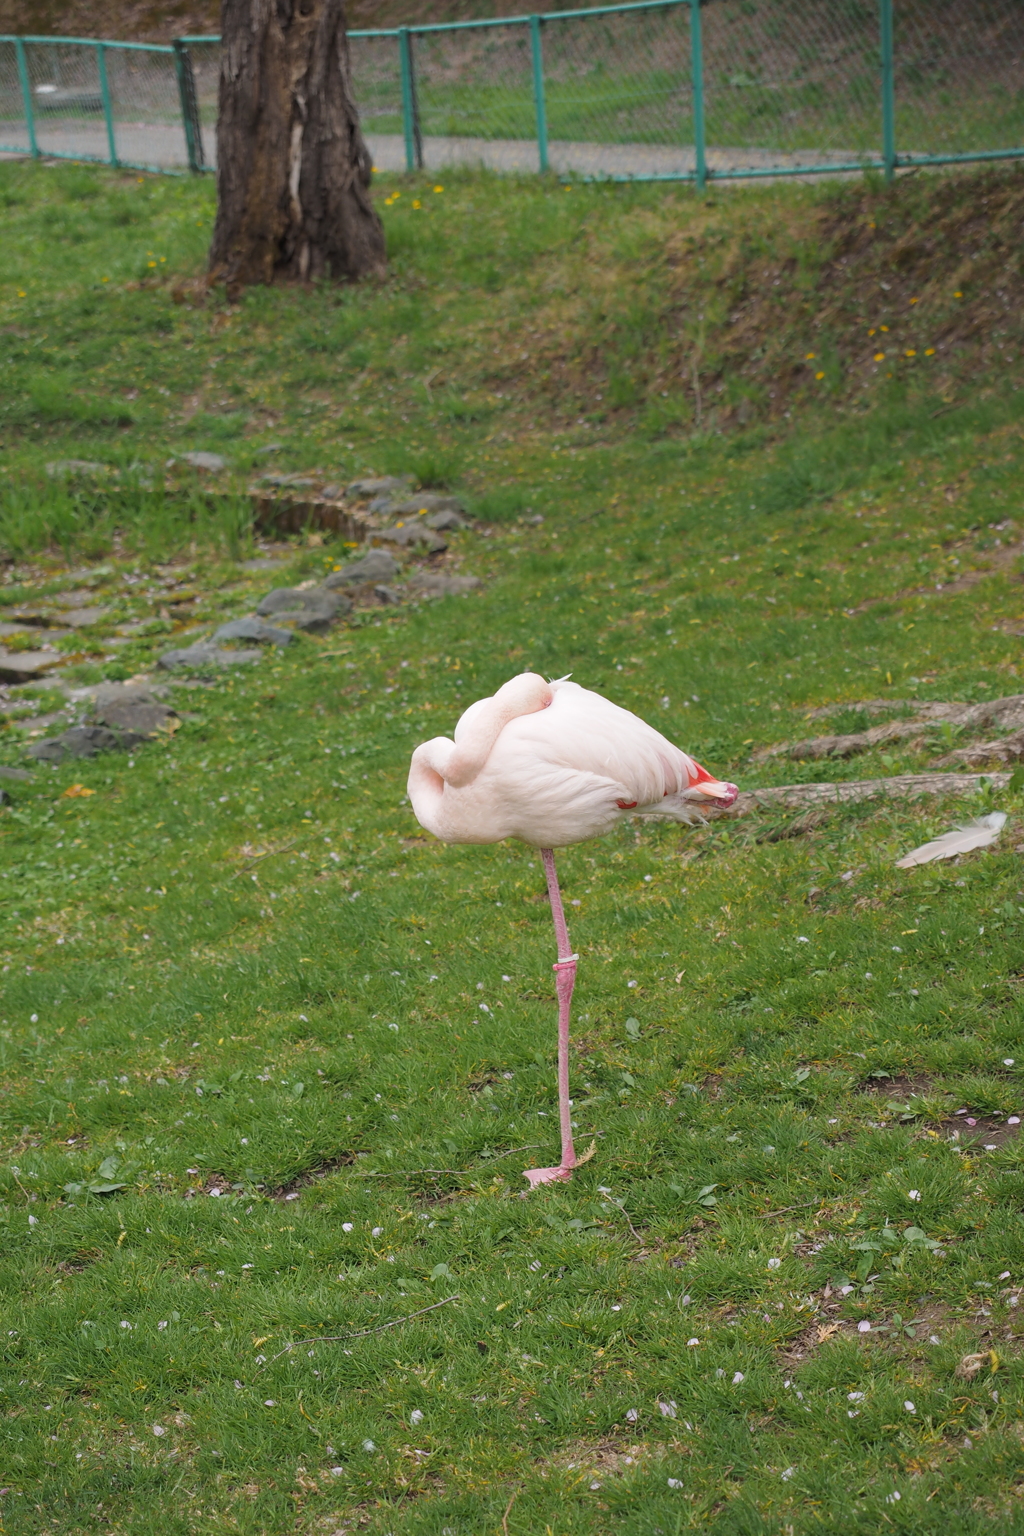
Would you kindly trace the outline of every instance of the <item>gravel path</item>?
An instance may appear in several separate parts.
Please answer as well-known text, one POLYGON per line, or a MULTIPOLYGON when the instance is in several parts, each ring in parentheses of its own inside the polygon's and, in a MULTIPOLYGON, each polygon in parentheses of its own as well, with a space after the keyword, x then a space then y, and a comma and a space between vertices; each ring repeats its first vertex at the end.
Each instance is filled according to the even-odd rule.
MULTIPOLYGON (((693 174, 694 152, 691 146, 589 143, 552 140, 549 146, 550 167, 559 174, 628 176, 693 174)), ((538 150, 534 140, 486 140, 478 138, 426 137, 423 142, 425 169, 436 172, 453 165, 481 165, 498 171, 526 173, 538 170, 538 150)), ((118 151, 126 162, 170 169, 186 168, 187 158, 181 124, 126 124, 117 125, 118 151)), ((840 163, 857 158, 853 153, 804 151, 789 153, 747 148, 713 148, 708 151, 708 166, 713 170, 746 168, 790 170, 801 165, 840 163)), ((44 151, 106 159, 107 145, 104 129, 90 122, 79 124, 47 124, 39 131, 39 145, 44 151)), ((405 170, 405 143, 400 135, 367 135, 375 166, 388 171, 405 170)), ((213 134, 206 134, 206 156, 214 156, 213 134)))

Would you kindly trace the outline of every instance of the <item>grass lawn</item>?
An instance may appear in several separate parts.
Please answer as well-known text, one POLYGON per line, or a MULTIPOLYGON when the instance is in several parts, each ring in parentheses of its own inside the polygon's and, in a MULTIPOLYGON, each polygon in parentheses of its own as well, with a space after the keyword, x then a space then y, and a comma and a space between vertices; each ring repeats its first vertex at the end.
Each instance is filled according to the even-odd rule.
MULTIPOLYGON (((145 670, 183 622, 159 617, 168 580, 193 583, 192 624, 247 610, 271 581, 243 567, 254 546, 240 489, 256 466, 337 472, 408 472, 460 491, 481 520, 444 558, 484 583, 468 596, 379 610, 173 698, 184 719, 173 739, 0 782, 0 959, 3 1523, 9 1533, 621 1533, 1024 1532, 1024 1382, 1016 1301, 1024 1286, 1021 794, 849 806, 802 830, 778 815, 687 829, 633 825, 558 857, 579 966, 573 1079, 578 1146, 597 1150, 571 1183, 525 1196, 521 1169, 556 1157, 554 943, 538 857, 524 846, 442 847, 418 830, 404 796, 410 750, 519 669, 572 676, 635 710, 740 787, 923 770, 950 748, 949 733, 827 763, 755 758, 761 747, 816 731, 809 710, 838 703, 827 729, 861 729, 868 700, 989 699, 1021 689, 1019 294, 1018 172, 852 188, 768 188, 700 201, 687 191, 572 189, 478 177, 381 183, 393 273, 378 289, 249 292, 236 307, 197 288, 214 191, 203 183, 4 164, 5 269, 0 281, 3 603, 12 608, 89 580, 117 620, 146 619, 114 659, 100 631, 80 642, 65 675, 78 683, 145 670), (1000 807, 1011 819, 997 845, 957 863, 897 871, 896 857, 959 819, 1000 807), (217 506, 166 459, 198 447, 230 459, 217 506), (106 464, 117 476, 53 479, 43 466, 67 456, 106 464)), ((350 552, 306 536, 287 547, 287 579, 315 578, 350 552)), ((0 763, 23 766, 26 726, 9 712, 0 763)))

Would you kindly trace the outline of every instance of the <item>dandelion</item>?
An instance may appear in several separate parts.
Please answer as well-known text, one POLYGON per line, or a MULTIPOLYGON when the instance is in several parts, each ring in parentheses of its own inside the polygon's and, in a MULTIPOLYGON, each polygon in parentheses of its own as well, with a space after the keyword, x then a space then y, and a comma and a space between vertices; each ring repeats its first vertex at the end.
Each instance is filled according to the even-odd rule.
POLYGON ((423 206, 420 200, 417 199, 413 201, 412 205, 414 209, 419 209, 423 206))
POLYGON ((883 332, 888 332, 889 328, 887 325, 882 325, 878 328, 883 332))
POLYGON ((438 194, 443 193, 444 189, 442 185, 438 184, 433 187, 433 193, 438 194))
POLYGON ((146 263, 149 268, 154 268, 157 266, 157 262, 155 260, 151 260, 146 263))
POLYGON ((876 328, 871 328, 868 332, 868 336, 871 337, 876 334, 876 328))
POLYGON ((806 354, 805 360, 811 360, 815 359, 816 355, 813 351, 806 354))
POLYGON ((963 297, 962 291, 954 291, 953 297, 958 299, 963 297))
POLYGON ((913 305, 918 303, 920 299, 914 297, 909 300, 909 304, 913 305))
POLYGON ((936 348, 929 348, 925 350, 925 356, 934 356, 936 348))
POLYGON ((820 381, 825 378, 825 373, 822 371, 820 371, 815 374, 815 380, 820 381))
POLYGON ((875 354, 873 360, 877 362, 884 360, 885 356, 885 352, 880 352, 875 354))
POLYGON ((912 358, 917 356, 916 350, 913 349, 905 351, 905 357, 912 358))

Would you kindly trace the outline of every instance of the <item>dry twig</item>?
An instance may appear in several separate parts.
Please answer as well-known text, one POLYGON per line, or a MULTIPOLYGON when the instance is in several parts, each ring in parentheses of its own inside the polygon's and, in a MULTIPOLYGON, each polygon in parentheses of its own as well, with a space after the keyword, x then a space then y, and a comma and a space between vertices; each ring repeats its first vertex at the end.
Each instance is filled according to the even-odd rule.
POLYGON ((357 1331, 335 1336, 320 1336, 294 1341, 288 1344, 260 1368, 272 1363, 295 1348, 309 1344, 330 1343, 370 1336, 390 1329, 460 1299, 458 1292, 434 1304, 370 1329, 357 1331))

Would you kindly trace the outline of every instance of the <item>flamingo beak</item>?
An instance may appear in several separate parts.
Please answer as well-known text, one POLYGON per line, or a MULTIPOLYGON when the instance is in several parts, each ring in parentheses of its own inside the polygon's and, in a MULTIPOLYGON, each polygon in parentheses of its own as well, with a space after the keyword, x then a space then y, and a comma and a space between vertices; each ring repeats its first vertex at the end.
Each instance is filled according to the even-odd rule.
POLYGON ((711 775, 700 765, 695 763, 697 777, 691 788, 718 802, 722 809, 726 809, 733 805, 739 794, 738 787, 730 782, 718 780, 711 775))

